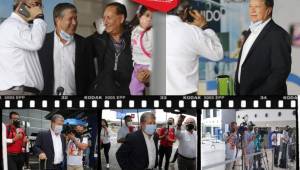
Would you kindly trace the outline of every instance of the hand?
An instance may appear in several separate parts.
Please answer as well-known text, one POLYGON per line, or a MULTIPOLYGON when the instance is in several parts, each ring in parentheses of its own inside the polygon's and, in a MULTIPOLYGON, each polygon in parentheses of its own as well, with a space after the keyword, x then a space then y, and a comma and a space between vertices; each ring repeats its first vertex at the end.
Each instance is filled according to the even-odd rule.
POLYGON ((16 134, 16 135, 14 139, 14 141, 16 141, 20 139, 22 139, 23 135, 20 133, 16 134))
POLYGON ((191 10, 193 11, 189 11, 189 13, 194 19, 194 21, 190 24, 197 26, 201 28, 205 27, 207 24, 207 22, 205 18, 201 13, 196 10, 191 10))
POLYGON ((37 16, 42 15, 43 15, 43 12, 41 7, 39 6, 34 6, 36 7, 32 7, 30 8, 26 7, 30 14, 30 20, 32 20, 36 18, 37 16))
POLYGON ((42 160, 48 159, 47 158, 45 153, 40 153, 39 155, 39 159, 42 160))
POLYGON ((138 70, 137 74, 137 78, 140 82, 145 83, 149 83, 150 79, 149 81, 150 77, 150 71, 147 69, 142 69, 138 70))
POLYGON ((178 119, 177 125, 181 126, 185 118, 185 116, 184 115, 180 115, 180 117, 178 119))
POLYGON ((73 133, 69 133, 68 135, 67 133, 68 138, 72 140, 73 142, 75 139, 75 135, 73 133))

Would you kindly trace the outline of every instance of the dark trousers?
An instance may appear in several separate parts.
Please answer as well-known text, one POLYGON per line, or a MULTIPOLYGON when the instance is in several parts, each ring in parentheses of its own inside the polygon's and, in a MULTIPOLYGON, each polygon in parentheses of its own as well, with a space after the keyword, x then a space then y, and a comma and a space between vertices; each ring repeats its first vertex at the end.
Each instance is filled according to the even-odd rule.
POLYGON ((279 167, 282 168, 287 168, 287 145, 288 144, 284 143, 282 145, 282 153, 280 161, 280 163, 279 167))
POLYGON ((8 158, 7 156, 8 162, 8 169, 11 170, 22 170, 22 168, 24 164, 24 155, 22 154, 8 154, 8 158))
POLYGON ((179 155, 178 156, 178 162, 177 160, 178 166, 178 170, 196 170, 196 159, 192 159, 194 160, 185 158, 183 156, 179 155))
POLYGON ((168 170, 169 165, 169 161, 172 153, 172 146, 170 147, 168 147, 160 145, 159 150, 159 168, 163 167, 162 166, 164 156, 166 157, 165 162, 165 170, 168 170))
POLYGON ((255 170, 256 169, 261 169, 262 167, 262 156, 264 155, 260 154, 258 155, 254 155, 253 169, 255 170))
POLYGON ((104 149, 104 154, 106 161, 107 165, 109 162, 109 152, 111 144, 109 143, 105 144, 102 144, 104 149))
POLYGON ((275 145, 271 146, 274 148, 274 165, 277 166, 278 166, 278 162, 279 154, 280 146, 273 146, 275 145))

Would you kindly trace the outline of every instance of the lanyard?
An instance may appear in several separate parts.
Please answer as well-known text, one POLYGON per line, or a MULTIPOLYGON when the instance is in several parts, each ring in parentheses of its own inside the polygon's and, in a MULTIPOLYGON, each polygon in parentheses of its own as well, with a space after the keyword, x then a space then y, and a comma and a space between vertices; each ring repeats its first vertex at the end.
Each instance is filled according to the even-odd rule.
POLYGON ((118 69, 119 56, 121 55, 123 49, 124 51, 125 47, 125 43, 124 38, 123 40, 122 38, 120 43, 117 43, 112 37, 113 44, 115 48, 115 55, 114 53, 115 58, 114 65, 114 69, 112 70, 117 71, 118 69))

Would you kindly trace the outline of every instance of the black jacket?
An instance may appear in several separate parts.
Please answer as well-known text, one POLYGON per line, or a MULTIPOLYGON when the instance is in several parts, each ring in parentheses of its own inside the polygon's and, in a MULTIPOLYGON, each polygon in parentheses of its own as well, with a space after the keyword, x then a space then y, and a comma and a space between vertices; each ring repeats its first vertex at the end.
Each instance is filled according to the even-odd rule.
MULTIPOLYGON (((87 93, 93 80, 95 79, 95 70, 93 58, 91 58, 90 52, 88 44, 84 38, 79 35, 75 34, 74 36, 75 44, 75 78, 77 95, 87 95, 87 93)), ((41 65, 44 79, 44 88, 42 92, 43 95, 53 95, 54 87, 54 61, 53 57, 54 49, 54 32, 52 32, 47 34, 44 43, 42 47, 38 52, 41 65)))
MULTIPOLYGON (((46 165, 47 169, 53 169, 54 155, 54 151, 53 142, 50 129, 47 131, 43 131, 39 133, 38 134, 36 139, 35 144, 33 148, 34 153, 38 156, 39 154, 43 152, 45 153, 47 157, 47 161, 46 165)), ((64 163, 66 160, 66 155, 67 157, 66 148, 66 142, 65 138, 61 133, 60 137, 61 137, 63 153, 64 155, 64 163)))
MULTIPOLYGON (((235 90, 237 95, 287 95, 287 90, 286 81, 291 70, 291 42, 289 34, 285 30, 279 26, 272 20, 264 27, 252 46, 245 60, 241 69, 241 79, 239 84, 238 81, 238 73, 239 69, 240 57, 238 63, 235 78, 235 90)), ((242 49, 239 56, 241 57, 242 49)))
POLYGON ((98 74, 96 80, 93 82, 92 87, 89 93, 91 95, 130 95, 129 86, 133 69, 133 65, 131 47, 131 36, 130 31, 125 31, 121 36, 125 41, 125 46, 122 51, 119 57, 118 64, 118 68, 116 72, 114 71, 115 57, 115 48, 112 40, 109 34, 105 32, 100 35, 95 35, 92 39, 92 43, 95 50, 98 63, 98 74))
MULTIPOLYGON (((148 168, 149 160, 148 156, 148 152, 146 144, 143 133, 140 129, 138 131, 131 133, 126 136, 125 143, 122 144, 116 153, 116 157, 119 164, 122 170, 144 170, 148 168)), ((155 167, 157 166, 158 158, 158 146, 157 148, 158 142, 158 137, 156 133, 153 138, 155 143, 156 148, 156 152, 155 167)))

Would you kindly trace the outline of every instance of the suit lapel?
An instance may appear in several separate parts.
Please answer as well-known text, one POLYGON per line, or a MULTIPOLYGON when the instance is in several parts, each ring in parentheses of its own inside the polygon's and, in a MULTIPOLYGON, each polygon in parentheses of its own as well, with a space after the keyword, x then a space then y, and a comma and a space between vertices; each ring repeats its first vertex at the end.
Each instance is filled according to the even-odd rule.
POLYGON ((148 151, 146 143, 142 130, 140 130, 139 133, 139 138, 141 138, 141 141, 144 141, 141 143, 142 147, 140 148, 144 148, 144 152, 142 153, 145 153, 145 157, 147 158, 146 161, 147 165, 146 169, 149 165, 149 162, 148 151))
POLYGON ((51 151, 53 154, 54 156, 54 150, 53 141, 50 129, 47 134, 48 134, 47 137, 48 135, 49 146, 50 144, 51 151))
POLYGON ((80 63, 77 62, 81 61, 79 59, 81 51, 80 48, 81 47, 83 46, 81 45, 79 39, 75 33, 74 37, 75 43, 75 67, 74 65, 75 71, 75 83, 77 92, 78 92, 78 88, 79 88, 77 83, 78 81, 77 82, 78 74, 78 70, 80 70, 76 68, 78 67, 80 63))
POLYGON ((245 40, 243 44, 239 53, 239 56, 237 64, 237 69, 235 70, 237 70, 235 75, 235 79, 237 83, 238 81, 237 82, 238 78, 238 75, 240 62, 243 49, 245 42, 248 38, 251 32, 250 31, 249 29, 247 32, 246 38, 245 36, 245 40))
POLYGON ((54 41, 55 31, 54 31, 50 34, 49 43, 49 55, 48 62, 46 64, 48 63, 49 65, 49 69, 50 73, 49 71, 50 76, 49 79, 50 79, 49 83, 51 83, 50 86, 52 91, 49 93, 52 93, 54 89, 54 41))
POLYGON ((272 19, 269 22, 263 29, 259 35, 254 42, 247 55, 245 60, 243 64, 247 62, 248 58, 251 57, 251 53, 252 53, 259 43, 259 42, 263 40, 264 37, 268 34, 269 30, 274 23, 272 19))

